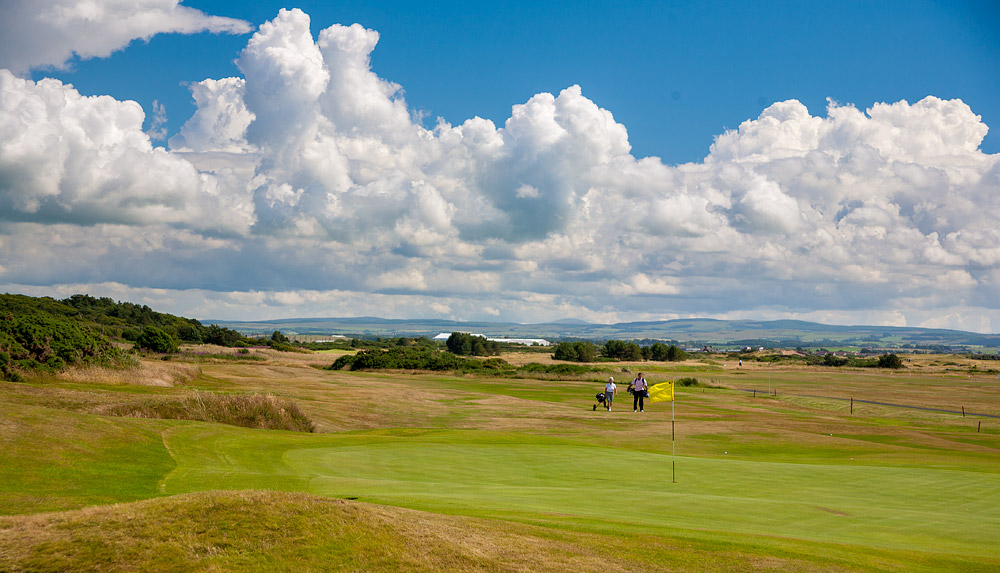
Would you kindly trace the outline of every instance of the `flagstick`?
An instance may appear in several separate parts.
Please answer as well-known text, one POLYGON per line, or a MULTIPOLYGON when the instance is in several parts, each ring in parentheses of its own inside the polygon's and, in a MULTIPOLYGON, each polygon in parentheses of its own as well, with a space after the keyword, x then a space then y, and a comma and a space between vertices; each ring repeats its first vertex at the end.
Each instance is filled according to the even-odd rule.
POLYGON ((671 400, 672 416, 671 432, 672 442, 672 483, 676 483, 675 474, 675 449, 674 426, 675 422, 674 413, 674 404, 675 400, 671 400))

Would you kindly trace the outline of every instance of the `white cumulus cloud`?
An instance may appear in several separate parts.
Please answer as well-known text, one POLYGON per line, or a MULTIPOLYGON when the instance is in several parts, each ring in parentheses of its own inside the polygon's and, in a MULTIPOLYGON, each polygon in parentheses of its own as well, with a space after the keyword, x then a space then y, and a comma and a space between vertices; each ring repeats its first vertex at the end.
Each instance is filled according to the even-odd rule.
POLYGON ((236 309, 242 292, 253 310, 328 308, 330 313, 412 316, 431 311, 457 317, 535 321, 573 316, 599 321, 691 316, 763 316, 860 321, 867 315, 884 323, 937 324, 996 329, 995 279, 1000 267, 1000 157, 979 151, 987 126, 963 101, 928 97, 916 102, 875 103, 865 110, 832 102, 821 117, 794 99, 776 103, 716 139, 704 161, 678 166, 632 155, 626 128, 575 85, 515 103, 503 125, 475 116, 455 126, 441 120, 431 130, 416 121, 400 86, 375 74, 370 61, 380 35, 359 25, 332 25, 313 37, 308 14, 293 8, 259 27, 237 59, 243 78, 206 79, 190 86, 198 108, 165 150, 154 148, 141 130, 144 112, 136 103, 80 96, 73 88, 50 79, 35 83, 0 74, 0 260, 0 283, 119 284, 217 293, 219 309, 236 309), (57 271, 38 271, 31 262, 65 257, 82 262, 57 271), (93 246, 88 227, 118 238, 120 245, 93 246), (103 264, 117 255, 135 265, 131 270, 103 264), (50 228, 59 236, 28 249, 50 228), (380 302, 360 304, 366 292, 380 302), (335 305, 336 296, 359 304, 335 305))
POLYGON ((0 219, 42 222, 67 222, 84 225, 105 222, 138 225, 169 223, 223 233, 244 232, 254 216, 238 193, 222 187, 218 179, 197 171, 192 165, 161 148, 155 148, 142 130, 144 111, 133 101, 120 102, 108 96, 83 97, 72 87, 50 78, 35 82, 18 78, 6 70, 0 70, 0 219))
POLYGON ((247 22, 235 19, 208 15, 198 10, 181 5, 179 0, 3 0, 3 16, 0 20, 0 67, 22 74, 31 69, 48 67, 61 68, 75 55, 83 60, 98 57, 106 57, 137 39, 148 39, 159 33, 182 33, 187 34, 203 32, 242 34, 252 30, 247 22))

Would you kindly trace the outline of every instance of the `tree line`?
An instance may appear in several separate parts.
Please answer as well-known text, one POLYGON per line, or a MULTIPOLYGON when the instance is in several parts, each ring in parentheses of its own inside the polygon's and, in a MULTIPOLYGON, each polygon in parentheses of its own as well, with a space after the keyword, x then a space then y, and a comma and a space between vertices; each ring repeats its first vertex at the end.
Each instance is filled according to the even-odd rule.
POLYGON ((600 346, 588 341, 561 342, 557 344, 552 355, 553 359, 578 362, 613 361, 656 361, 669 362, 682 361, 688 358, 687 353, 676 345, 657 342, 650 345, 641 346, 637 343, 619 340, 609 340, 600 346))

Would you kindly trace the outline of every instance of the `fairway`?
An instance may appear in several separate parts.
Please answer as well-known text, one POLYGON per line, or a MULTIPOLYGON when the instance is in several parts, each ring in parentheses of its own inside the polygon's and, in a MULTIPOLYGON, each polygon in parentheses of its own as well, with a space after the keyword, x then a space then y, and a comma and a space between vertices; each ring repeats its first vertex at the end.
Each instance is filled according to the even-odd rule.
MULTIPOLYGON (((674 413, 676 442, 671 443, 671 404, 660 402, 635 415, 623 395, 612 413, 590 407, 604 374, 548 380, 378 372, 330 372, 314 368, 328 357, 271 353, 265 361, 247 364, 203 363, 196 378, 169 388, 53 379, 3 387, 4 465, 0 477, 0 530, 25 530, 21 515, 159 498, 190 504, 205 492, 282 492, 319 498, 288 498, 289 507, 323 520, 352 506, 316 505, 315 499, 338 499, 357 506, 359 525, 371 507, 404 508, 449 544, 457 543, 445 519, 475 519, 489 538, 503 539, 514 523, 533 535, 517 558, 530 564, 530 548, 549 538, 570 544, 550 551, 582 560, 572 567, 564 559, 537 563, 538 570, 598 570, 613 562, 612 570, 709 569, 713 570, 770 569, 831 570, 991 570, 1000 566, 1000 443, 995 423, 943 412, 861 403, 861 398, 921 407, 937 406, 942 386, 977 410, 995 412, 995 387, 982 378, 960 383, 932 371, 910 376, 794 368, 735 372, 693 362, 677 368, 685 376, 700 376, 712 386, 678 387, 674 413), (250 429, 215 423, 103 416, 89 405, 192 392, 267 392, 296 402, 316 423, 319 433, 250 429), (641 552, 626 550, 635 537, 645 539, 641 552), (584 547, 593 541, 608 549, 601 556, 584 547), (776 395, 747 393, 771 384, 776 395), (859 396, 854 412, 841 398, 859 396)), ((380 569, 504 569, 503 560, 476 562, 478 550, 451 549, 460 561, 392 561, 380 569)), ((306 567, 328 552, 369 555, 346 540, 286 559, 306 567)), ((189 509, 194 528, 212 530, 239 518, 189 509)), ((96 537, 107 536, 112 516, 80 525, 96 537)), ((264 561, 219 560, 222 568, 267 569, 264 561)), ((48 546, 28 540, 0 551, 36 552, 48 546)), ((671 378, 670 369, 647 369, 655 382, 671 378)), ((230 498, 210 498, 219 507, 234 507, 230 498)), ((402 552, 423 540, 398 540, 402 552)), ((170 510, 144 506, 139 516, 170 510)), ((359 557, 362 570, 374 557, 359 557)))

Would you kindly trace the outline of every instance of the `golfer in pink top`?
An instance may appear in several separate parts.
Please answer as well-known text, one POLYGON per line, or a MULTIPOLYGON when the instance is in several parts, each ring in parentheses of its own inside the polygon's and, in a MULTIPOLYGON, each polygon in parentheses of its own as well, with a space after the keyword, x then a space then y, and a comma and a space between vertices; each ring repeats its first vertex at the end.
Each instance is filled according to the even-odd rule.
POLYGON ((632 382, 633 392, 633 411, 643 412, 644 402, 644 398, 648 390, 648 385, 641 372, 640 372, 632 382))

